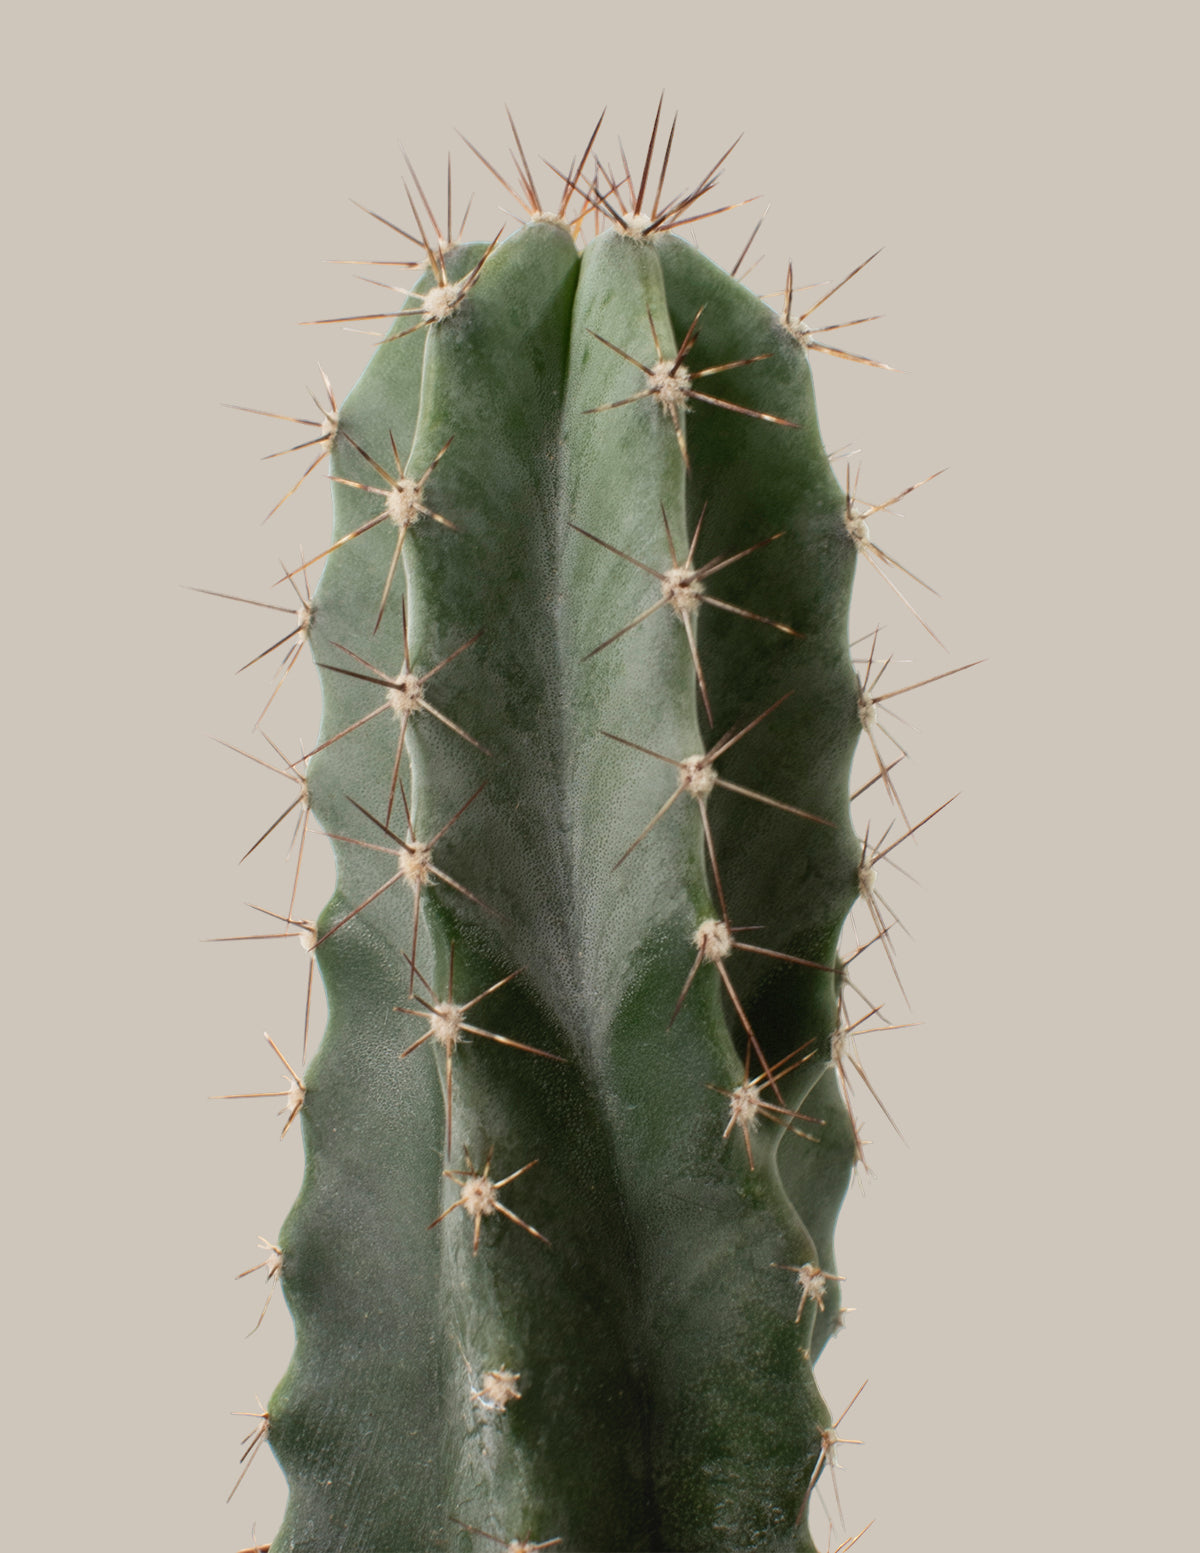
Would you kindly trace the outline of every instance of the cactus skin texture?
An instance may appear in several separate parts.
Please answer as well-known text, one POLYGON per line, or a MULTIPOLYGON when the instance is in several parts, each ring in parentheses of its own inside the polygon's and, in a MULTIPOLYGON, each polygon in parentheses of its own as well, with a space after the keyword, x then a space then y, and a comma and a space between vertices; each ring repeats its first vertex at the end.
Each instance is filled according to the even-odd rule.
POLYGON ((338 885, 317 926, 329 1026, 303 1080, 304 1185, 279 1236, 282 1286, 296 1327, 295 1357, 269 1405, 269 1440, 291 1487, 275 1553, 339 1553, 552 1545, 567 1550, 813 1550, 807 1514, 831 1419, 811 1367, 839 1318, 832 1230, 857 1154, 830 1047, 839 1018, 838 933, 859 892, 860 843, 850 822, 848 772, 862 725, 846 624, 856 558, 845 499, 819 438, 806 347, 752 292, 670 231, 604 230, 580 246, 569 222, 539 215, 496 246, 445 246, 340 410, 331 444, 336 544, 324 563, 309 640, 324 680, 324 723, 306 774, 312 811, 335 846, 338 885), (700 580, 713 606, 659 604, 671 567, 678 585, 699 524, 692 570, 741 555, 700 580), (781 1075, 757 1091, 769 1109, 737 1125, 730 1096, 769 1066, 781 1075), (799 1268, 828 1274, 822 1297, 800 1299, 799 1268), (708 944, 772 950, 704 957, 695 934, 708 921, 708 944))

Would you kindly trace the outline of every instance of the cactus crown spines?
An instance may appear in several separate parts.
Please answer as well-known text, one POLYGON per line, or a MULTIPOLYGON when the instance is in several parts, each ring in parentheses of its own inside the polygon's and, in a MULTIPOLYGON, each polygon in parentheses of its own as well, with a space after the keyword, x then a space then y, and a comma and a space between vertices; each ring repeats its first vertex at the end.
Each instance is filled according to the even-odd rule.
POLYGON ((655 174, 661 102, 642 167, 622 177, 572 161, 557 210, 544 211, 522 145, 515 162, 528 223, 506 241, 463 245, 442 229, 416 177, 409 202, 427 265, 350 396, 311 428, 332 469, 333 543, 287 577, 325 566, 297 631, 313 646, 326 694, 323 727, 293 778, 334 846, 339 879, 312 938, 330 1006, 322 1050, 287 1094, 306 1136, 306 1179, 271 1263, 297 1323, 297 1355, 270 1405, 270 1440, 291 1481, 280 1549, 470 1545, 471 1535, 521 1547, 813 1547, 805 1525, 812 1492, 839 1441, 810 1369, 840 1316, 832 1227, 862 1142, 847 1107, 852 1035, 879 1012, 849 1019, 838 942, 846 912, 862 898, 891 959, 874 867, 891 849, 859 842, 849 816, 849 766, 874 704, 874 658, 859 677, 846 638, 856 558, 883 559, 821 447, 807 357, 815 332, 787 297, 781 318, 672 231, 697 218, 718 168, 681 196, 663 197, 675 125, 655 174), (612 228, 577 245, 589 218, 612 228))

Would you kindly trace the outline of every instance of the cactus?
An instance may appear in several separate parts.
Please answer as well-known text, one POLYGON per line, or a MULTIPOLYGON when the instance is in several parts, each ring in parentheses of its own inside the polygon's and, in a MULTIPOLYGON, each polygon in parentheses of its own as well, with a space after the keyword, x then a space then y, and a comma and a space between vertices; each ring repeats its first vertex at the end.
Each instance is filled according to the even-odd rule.
POLYGON ((306 830, 310 811, 336 851, 337 889, 314 926, 297 917, 297 879, 283 917, 313 948, 330 1007, 320 1050, 285 1081, 286 1130, 299 1115, 307 1164, 299 1198, 260 1266, 281 1286, 297 1332, 294 1359, 247 1441, 270 1444, 290 1482, 276 1553, 450 1549, 813 1549, 807 1511, 839 1440, 812 1366, 840 1319, 833 1226, 861 1148, 846 1098, 855 1022, 837 946, 848 910, 862 899, 891 954, 872 850, 850 822, 850 766, 861 735, 870 734, 883 788, 895 792, 875 726, 874 665, 859 678, 848 641, 849 596, 859 554, 887 563, 821 446, 807 358, 820 342, 789 296, 781 317, 681 236, 715 178, 666 203, 652 136, 641 175, 568 172, 559 208, 544 212, 522 152, 520 193, 530 218, 502 242, 454 243, 418 190, 411 209, 428 262, 342 406, 331 396, 308 446, 330 459, 336 528, 328 550, 290 575, 297 588, 322 563, 314 599, 304 590, 284 672, 307 641, 322 674, 325 718, 308 756, 288 768, 306 830))

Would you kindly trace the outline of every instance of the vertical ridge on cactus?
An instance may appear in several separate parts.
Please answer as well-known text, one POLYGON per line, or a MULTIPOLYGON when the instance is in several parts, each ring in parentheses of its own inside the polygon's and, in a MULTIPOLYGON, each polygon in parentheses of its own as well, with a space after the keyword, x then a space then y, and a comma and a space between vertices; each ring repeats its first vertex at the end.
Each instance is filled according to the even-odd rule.
MULTIPOLYGON (((323 678, 324 721, 306 756, 301 798, 334 846, 338 884, 311 935, 330 1010, 325 1035, 302 1080, 306 1175, 269 1264, 295 1320, 296 1353, 260 1424, 290 1483, 276 1553, 561 1546, 565 1550, 808 1550, 810 1498, 838 1440, 811 1369, 840 1316, 834 1225, 861 1144, 844 1099, 841 926, 861 891, 864 848, 850 820, 850 767, 864 723, 847 625, 858 546, 817 426, 804 323, 781 317, 674 232, 713 185, 717 168, 684 196, 662 200, 673 126, 652 195, 654 136, 640 174, 570 169, 559 208, 499 242, 456 244, 411 202, 429 266, 393 314, 362 378, 304 445, 330 458, 336 523, 304 631, 323 678), (584 217, 609 228, 579 244, 584 217)), ((538 197, 521 142, 517 176, 532 213, 538 197)))

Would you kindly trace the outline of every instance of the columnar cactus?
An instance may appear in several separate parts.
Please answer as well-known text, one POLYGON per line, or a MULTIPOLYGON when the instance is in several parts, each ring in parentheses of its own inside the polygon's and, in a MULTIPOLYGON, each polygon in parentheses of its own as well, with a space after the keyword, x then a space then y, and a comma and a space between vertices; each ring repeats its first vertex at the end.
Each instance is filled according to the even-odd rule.
POLYGON ((324 725, 292 777, 337 854, 337 891, 308 933, 329 1001, 328 1028, 306 1071, 296 1050, 286 1110, 301 1121, 307 1164, 301 1194, 263 1264, 280 1283, 297 1330, 294 1359, 251 1438, 267 1438, 290 1482, 278 1553, 480 1548, 812 1550, 807 1512, 837 1439, 811 1367, 840 1318, 833 1226, 860 1147, 843 1095, 849 1013, 838 936, 860 897, 887 933, 869 849, 850 822, 850 761, 875 708, 848 646, 848 607, 858 554, 880 555, 822 446, 812 397, 809 325, 775 312, 676 233, 713 180, 670 204, 651 192, 651 154, 640 177, 571 170, 558 211, 541 211, 526 167, 527 222, 502 242, 458 245, 414 202, 428 263, 344 404, 312 423, 334 480, 335 536, 295 637, 311 646, 324 683, 324 725))

